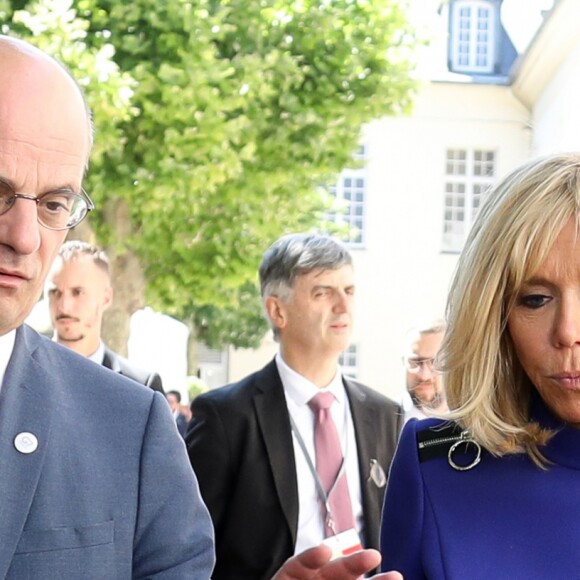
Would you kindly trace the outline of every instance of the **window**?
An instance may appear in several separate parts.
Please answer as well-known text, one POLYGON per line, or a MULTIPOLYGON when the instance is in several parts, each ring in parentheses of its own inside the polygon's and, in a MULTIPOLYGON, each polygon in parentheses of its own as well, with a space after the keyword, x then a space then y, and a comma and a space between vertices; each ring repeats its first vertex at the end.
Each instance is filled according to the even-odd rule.
POLYGON ((451 54, 452 70, 458 72, 483 73, 492 73, 494 68, 495 12, 494 8, 487 1, 463 0, 454 3, 452 7, 451 36, 451 54))
POLYGON ((198 371, 198 377, 211 389, 224 385, 228 383, 228 371, 229 361, 228 352, 210 348, 201 341, 197 343, 198 371))
POLYGON ((214 349, 208 347, 202 342, 198 342, 197 347, 198 360, 200 363, 221 364, 222 362, 222 358, 224 353, 220 350, 214 349))
POLYGON ((357 377, 358 367, 358 363, 357 346, 352 344, 349 348, 342 353, 339 358, 339 364, 341 368, 344 375, 356 379, 357 377))
POLYGON ((444 215, 443 251, 460 251, 471 226, 484 199, 486 192, 494 182, 496 170, 496 157, 494 151, 474 150, 454 150, 447 150, 446 161, 444 215))
MULTIPOLYGON (((348 233, 343 237, 344 241, 354 245, 362 245, 365 240, 365 210, 367 181, 365 168, 358 169, 344 169, 341 174, 338 183, 330 189, 330 193, 337 199, 339 209, 329 214, 328 219, 339 225, 345 225, 348 229, 348 233)), ((354 158, 365 159, 365 147, 362 145, 354 158)))

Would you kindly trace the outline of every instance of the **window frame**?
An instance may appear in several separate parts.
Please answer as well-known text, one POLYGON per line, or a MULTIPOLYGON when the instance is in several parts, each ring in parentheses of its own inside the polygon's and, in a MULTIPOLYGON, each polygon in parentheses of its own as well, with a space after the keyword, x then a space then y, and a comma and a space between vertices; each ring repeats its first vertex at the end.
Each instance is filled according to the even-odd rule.
POLYGON ((344 376, 357 380, 359 371, 359 350, 357 344, 351 344, 347 349, 340 354, 339 359, 339 365, 344 376))
POLYGON ((459 0, 452 4, 451 33, 451 65, 453 71, 486 74, 493 73, 495 64, 496 24, 496 8, 491 4, 483 0, 459 0), (479 26, 483 24, 487 24, 483 29, 479 26))
MULTIPOLYGON (((356 168, 345 168, 341 173, 336 184, 329 188, 329 193, 335 197, 338 209, 329 213, 327 219, 340 226, 346 226, 349 234, 341 237, 343 241, 352 247, 362 247, 366 244, 368 187, 368 178, 366 165, 356 168)), ((354 157, 363 163, 367 155, 366 148, 363 143, 354 157)))
POLYGON ((445 174, 443 192, 443 214, 442 251, 450 253, 460 252, 487 193, 495 182, 497 173, 497 150, 490 148, 447 148, 445 155, 445 174))

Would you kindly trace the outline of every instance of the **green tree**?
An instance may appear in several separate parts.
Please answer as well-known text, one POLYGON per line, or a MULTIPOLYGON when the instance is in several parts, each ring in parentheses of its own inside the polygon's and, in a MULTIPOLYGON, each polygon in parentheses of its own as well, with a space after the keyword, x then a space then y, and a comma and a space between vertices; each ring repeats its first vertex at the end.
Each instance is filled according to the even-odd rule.
MULTIPOLYGON (((11 30, 52 52, 67 64, 85 88, 94 113, 97 143, 86 184, 98 207, 89 220, 93 233, 112 259, 116 292, 117 326, 144 303, 197 325, 210 342, 241 344, 234 318, 256 315, 241 307, 248 298, 247 284, 254 283, 261 252, 281 233, 320 225, 325 209, 319 189, 335 180, 339 171, 350 162, 363 124, 375 118, 402 111, 410 105, 412 52, 416 41, 398 0, 163 0, 138 0, 128 3, 111 0, 45 0, 13 3, 0 1, 0 19, 4 30, 11 30)), ((112 344, 122 348, 126 330, 112 344)))

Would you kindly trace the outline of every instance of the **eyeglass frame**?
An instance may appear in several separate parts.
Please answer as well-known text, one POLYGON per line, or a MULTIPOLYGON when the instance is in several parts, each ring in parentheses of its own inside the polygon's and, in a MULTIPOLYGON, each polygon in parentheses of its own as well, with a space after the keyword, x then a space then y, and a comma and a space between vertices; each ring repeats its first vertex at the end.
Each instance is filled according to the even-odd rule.
POLYGON ((405 356, 403 359, 403 363, 405 367, 406 371, 412 374, 417 374, 424 366, 428 367, 430 372, 434 374, 442 374, 442 370, 438 369, 435 365, 436 357, 429 357, 423 358, 419 357, 405 356), (416 364, 416 368, 411 368, 409 363, 412 362, 416 364))
POLYGON ((58 228, 47 225, 41 219, 39 213, 37 216, 38 223, 47 229, 54 231, 64 231, 69 230, 77 226, 83 221, 90 211, 95 209, 94 203, 87 192, 81 187, 80 192, 65 188, 57 189, 45 192, 39 196, 35 196, 30 194, 16 192, 9 183, 0 178, 0 183, 10 189, 11 193, 11 197, 6 199, 13 200, 12 205, 8 206, 4 212, 0 211, 0 216, 7 214, 14 206, 16 200, 20 198, 30 200, 35 202, 37 206, 45 196, 61 193, 71 195, 75 198, 81 199, 86 205, 86 210, 79 220, 71 225, 67 225, 63 227, 58 228))

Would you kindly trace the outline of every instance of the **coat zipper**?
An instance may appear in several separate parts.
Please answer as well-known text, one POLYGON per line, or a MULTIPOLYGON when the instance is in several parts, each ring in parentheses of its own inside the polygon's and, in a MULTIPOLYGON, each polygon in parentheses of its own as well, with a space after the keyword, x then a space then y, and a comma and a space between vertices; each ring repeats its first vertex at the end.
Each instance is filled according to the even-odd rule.
POLYGON ((442 437, 434 439, 423 441, 418 444, 419 449, 423 449, 429 447, 437 445, 445 444, 470 439, 469 431, 465 430, 458 435, 454 436, 442 437))

